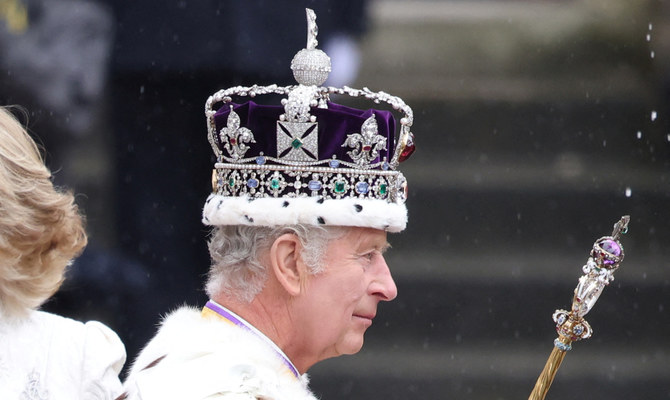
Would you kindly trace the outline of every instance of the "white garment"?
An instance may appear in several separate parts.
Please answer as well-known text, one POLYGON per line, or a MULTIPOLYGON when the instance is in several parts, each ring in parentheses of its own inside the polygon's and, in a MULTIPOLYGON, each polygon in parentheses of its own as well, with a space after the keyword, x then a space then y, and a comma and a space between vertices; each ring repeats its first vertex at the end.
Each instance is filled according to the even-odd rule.
POLYGON ((32 311, 28 318, 15 321, 6 321, 0 317, 0 400, 58 400, 65 399, 69 400, 114 399, 123 391, 118 377, 126 358, 125 349, 121 341, 113 331, 101 323, 95 321, 84 323, 41 311, 32 311))
POLYGON ((307 387, 308 379, 306 373, 298 378, 291 373, 273 347, 264 339, 248 330, 218 319, 202 317, 200 310, 184 307, 174 312, 165 319, 159 331, 137 358, 125 383, 129 400, 195 400, 206 399, 249 400, 317 400, 307 387))

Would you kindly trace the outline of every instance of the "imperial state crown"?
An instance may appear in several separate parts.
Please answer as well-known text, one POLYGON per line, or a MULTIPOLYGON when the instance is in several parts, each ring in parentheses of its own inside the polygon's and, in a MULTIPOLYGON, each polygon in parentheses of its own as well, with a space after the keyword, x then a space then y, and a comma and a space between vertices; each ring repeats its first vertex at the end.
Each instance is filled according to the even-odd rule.
POLYGON ((320 86, 325 82, 331 69, 330 58, 318 48, 316 17, 312 10, 307 9, 308 32, 306 48, 297 52, 290 65, 298 85, 238 86, 218 91, 208 98, 205 108, 208 128, 208 138, 216 157, 212 178, 213 192, 207 199, 203 212, 203 222, 207 225, 244 225, 275 226, 296 224, 369 227, 394 232, 403 231, 407 222, 407 181, 397 166, 411 155, 415 147, 412 133, 413 113, 403 100, 384 92, 374 92, 368 89, 341 88, 320 86), (376 104, 383 103, 402 115, 397 135, 393 113, 388 110, 361 110, 330 102, 330 95, 364 98, 376 104), (259 105, 252 100, 242 103, 233 103, 233 97, 252 98, 271 95, 286 96, 279 105, 259 105))

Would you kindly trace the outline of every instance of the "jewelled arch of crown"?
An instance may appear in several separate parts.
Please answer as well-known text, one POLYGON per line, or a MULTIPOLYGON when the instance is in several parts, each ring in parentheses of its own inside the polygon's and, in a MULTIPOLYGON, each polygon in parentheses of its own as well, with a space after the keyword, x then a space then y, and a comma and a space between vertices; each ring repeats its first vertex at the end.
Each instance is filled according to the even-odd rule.
POLYGON ((215 192, 222 196, 285 197, 322 196, 327 199, 350 197, 385 200, 390 203, 404 203, 406 199, 406 179, 396 168, 404 156, 406 149, 413 148, 413 136, 410 130, 413 120, 413 110, 400 98, 381 91, 373 92, 367 88, 357 89, 346 87, 321 87, 331 70, 329 57, 318 48, 316 18, 313 10, 307 9, 308 32, 307 47, 299 51, 290 64, 298 85, 240 86, 220 90, 208 98, 205 108, 208 125, 208 138, 217 159, 212 183, 215 192), (348 134, 342 146, 350 148, 347 153, 354 162, 331 158, 320 158, 318 152, 318 120, 309 113, 311 107, 326 108, 330 94, 363 97, 377 104, 386 102, 395 110, 403 113, 396 147, 390 161, 385 157, 374 163, 381 150, 387 150, 385 137, 377 133, 377 123, 373 115, 364 122, 359 131, 348 134), (289 95, 281 101, 285 111, 277 122, 277 156, 259 154, 247 156, 248 143, 255 143, 254 133, 240 125, 240 119, 231 104, 226 126, 218 131, 214 119, 216 112, 215 105, 232 103, 233 96, 254 98, 263 95, 289 95), (222 144, 220 149, 217 138, 222 144))

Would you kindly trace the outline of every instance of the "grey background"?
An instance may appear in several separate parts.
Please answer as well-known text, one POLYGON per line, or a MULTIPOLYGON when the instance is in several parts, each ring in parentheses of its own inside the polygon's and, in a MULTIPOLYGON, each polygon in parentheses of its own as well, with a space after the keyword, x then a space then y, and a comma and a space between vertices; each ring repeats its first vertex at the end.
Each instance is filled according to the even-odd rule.
POLYGON ((417 152, 403 167, 409 181, 409 228, 392 237, 388 259, 400 292, 395 302, 380 305, 380 314, 366 336, 366 345, 359 355, 324 361, 312 370, 312 386, 327 398, 386 398, 520 399, 528 397, 557 337, 551 315, 556 308, 567 308, 594 239, 611 233, 613 224, 624 214, 631 214, 630 231, 623 239, 627 258, 587 318, 594 330, 592 339, 574 344, 546 398, 551 399, 658 399, 670 397, 669 349, 670 266, 669 262, 670 212, 668 101, 668 21, 670 7, 665 1, 388 1, 371 3, 372 28, 363 41, 363 66, 356 84, 398 95, 414 108, 417 152))

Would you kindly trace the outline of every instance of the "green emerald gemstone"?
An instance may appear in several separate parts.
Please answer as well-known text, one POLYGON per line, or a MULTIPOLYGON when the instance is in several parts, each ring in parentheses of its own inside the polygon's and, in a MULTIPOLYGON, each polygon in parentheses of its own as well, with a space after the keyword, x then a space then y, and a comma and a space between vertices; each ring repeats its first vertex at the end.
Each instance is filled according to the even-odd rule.
POLYGON ((337 193, 343 193, 345 190, 345 183, 343 182, 336 182, 335 184, 334 191, 337 193))
POLYGON ((379 191, 379 192, 381 195, 385 195, 387 191, 387 184, 380 184, 379 191))
POLYGON ((228 183, 230 187, 234 187, 235 185, 235 180, 234 178, 230 178, 228 182, 228 183))
POLYGON ((280 181, 277 179, 272 179, 270 183, 271 183, 271 188, 274 189, 278 189, 280 186, 280 181))
POLYGON ((296 138, 291 142, 291 146, 295 149, 297 149, 301 147, 303 143, 302 142, 300 139, 296 138))

